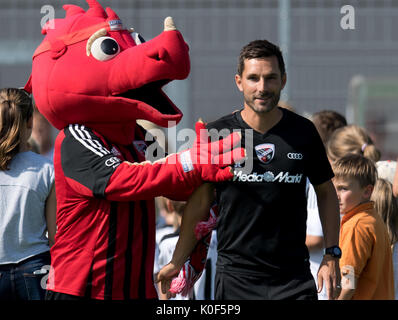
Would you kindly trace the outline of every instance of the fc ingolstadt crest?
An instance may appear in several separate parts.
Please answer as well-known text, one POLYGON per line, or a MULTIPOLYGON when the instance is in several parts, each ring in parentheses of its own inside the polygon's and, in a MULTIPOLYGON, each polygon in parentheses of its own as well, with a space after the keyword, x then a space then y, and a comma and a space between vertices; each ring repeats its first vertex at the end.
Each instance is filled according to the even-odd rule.
POLYGON ((274 157, 275 153, 275 146, 276 145, 268 143, 270 144, 263 144, 255 146, 256 153, 259 160, 265 164, 267 164, 271 162, 274 157))

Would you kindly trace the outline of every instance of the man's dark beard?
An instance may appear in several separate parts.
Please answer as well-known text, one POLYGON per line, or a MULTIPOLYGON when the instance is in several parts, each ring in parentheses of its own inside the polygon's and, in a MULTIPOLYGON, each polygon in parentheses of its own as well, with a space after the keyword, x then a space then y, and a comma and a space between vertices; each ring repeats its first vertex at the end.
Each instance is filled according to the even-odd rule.
POLYGON ((268 112, 272 110, 277 106, 280 99, 281 91, 280 91, 275 94, 261 96, 265 98, 271 97, 271 99, 270 103, 272 104, 272 108, 268 110, 261 112, 262 113, 268 112))

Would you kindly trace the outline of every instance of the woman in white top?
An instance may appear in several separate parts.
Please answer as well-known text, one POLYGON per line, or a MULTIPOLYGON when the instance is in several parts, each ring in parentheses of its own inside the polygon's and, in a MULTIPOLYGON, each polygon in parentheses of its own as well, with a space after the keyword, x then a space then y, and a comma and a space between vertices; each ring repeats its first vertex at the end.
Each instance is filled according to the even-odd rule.
POLYGON ((50 247, 54 241, 56 229, 55 219, 56 211, 56 201, 54 183, 54 171, 52 163, 44 157, 30 151, 28 141, 31 134, 33 121, 33 110, 32 99, 24 90, 11 88, 0 89, 0 300, 35 300, 44 298, 47 277, 47 273, 50 267, 50 247))

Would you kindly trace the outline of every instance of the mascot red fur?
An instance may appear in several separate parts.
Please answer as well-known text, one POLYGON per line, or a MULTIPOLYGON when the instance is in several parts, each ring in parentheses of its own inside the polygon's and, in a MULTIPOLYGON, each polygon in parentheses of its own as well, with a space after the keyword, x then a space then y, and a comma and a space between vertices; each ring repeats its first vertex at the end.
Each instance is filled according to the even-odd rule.
POLYGON ((54 160, 57 201, 57 231, 55 243, 51 250, 51 267, 47 287, 50 293, 65 297, 69 295, 94 299, 152 299, 158 297, 153 284, 153 272, 155 237, 155 220, 154 197, 162 195, 174 199, 186 199, 195 188, 205 181, 223 181, 234 177, 229 167, 233 159, 245 156, 243 149, 234 147, 240 138, 234 134, 215 145, 210 143, 203 123, 196 123, 198 137, 192 148, 178 154, 173 154, 155 162, 145 161, 146 131, 135 123, 137 119, 144 119, 166 128, 170 122, 178 123, 183 115, 161 89, 168 81, 187 78, 190 68, 188 46, 170 18, 166 18, 164 32, 146 43, 139 35, 124 27, 119 17, 109 8, 103 9, 96 0, 87 0, 89 7, 87 11, 75 5, 65 5, 66 18, 50 21, 43 29, 44 39, 33 55, 32 75, 24 89, 33 93, 38 110, 60 131, 55 143, 54 160))

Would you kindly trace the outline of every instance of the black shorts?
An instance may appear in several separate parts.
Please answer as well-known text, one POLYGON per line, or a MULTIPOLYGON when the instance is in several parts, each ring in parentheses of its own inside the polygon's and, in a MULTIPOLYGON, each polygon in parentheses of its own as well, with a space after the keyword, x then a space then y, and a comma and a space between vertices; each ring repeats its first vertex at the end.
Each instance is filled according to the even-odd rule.
POLYGON ((215 278, 215 300, 318 300, 316 285, 311 273, 309 270, 299 275, 260 275, 246 274, 228 271, 217 270, 215 278))

